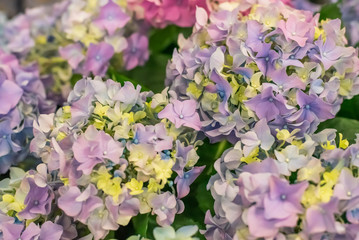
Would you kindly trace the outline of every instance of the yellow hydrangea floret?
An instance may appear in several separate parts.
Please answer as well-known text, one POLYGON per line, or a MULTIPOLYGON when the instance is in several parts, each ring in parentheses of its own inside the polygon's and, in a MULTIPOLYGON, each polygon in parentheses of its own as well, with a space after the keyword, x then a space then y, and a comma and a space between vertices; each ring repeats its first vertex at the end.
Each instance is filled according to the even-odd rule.
POLYGON ((143 182, 141 181, 136 180, 138 179, 132 178, 131 181, 125 184, 127 188, 131 190, 130 195, 136 195, 140 194, 144 191, 143 188, 143 182))
POLYGON ((240 161, 245 162, 248 164, 252 163, 256 161, 259 161, 258 157, 259 149, 257 146, 256 148, 252 150, 252 151, 248 156, 244 157, 241 158, 240 161))
POLYGON ((340 132, 339 135, 339 148, 346 149, 349 145, 349 141, 347 139, 343 139, 343 136, 340 132))
POLYGON ((163 188, 164 186, 164 184, 162 184, 162 185, 157 182, 154 178, 150 178, 148 186, 148 192, 153 192, 153 193, 157 192, 163 188))
POLYGON ((156 179, 161 180, 164 182, 162 183, 166 183, 168 178, 170 178, 172 174, 172 168, 174 164, 175 163, 171 160, 164 161, 162 160, 158 160, 153 162, 153 167, 155 172, 156 178, 156 179))
POLYGON ((13 195, 9 194, 5 194, 2 196, 2 200, 0 203, 0 208, 3 212, 7 212, 6 213, 10 211, 21 212, 25 207, 25 205, 21 202, 16 199, 13 195))
POLYGON ((337 147, 334 145, 332 145, 330 141, 328 141, 324 144, 325 143, 321 144, 321 145, 323 149, 328 150, 333 150, 337 147))
POLYGON ((107 112, 110 107, 111 106, 104 106, 98 102, 96 102, 96 105, 94 110, 94 114, 96 114, 102 118, 104 116, 106 116, 107 112))

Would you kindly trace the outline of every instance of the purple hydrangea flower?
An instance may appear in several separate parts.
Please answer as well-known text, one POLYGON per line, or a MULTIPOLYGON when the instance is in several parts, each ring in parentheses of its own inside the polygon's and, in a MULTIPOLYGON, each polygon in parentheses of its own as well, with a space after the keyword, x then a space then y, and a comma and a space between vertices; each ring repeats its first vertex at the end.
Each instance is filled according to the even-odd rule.
POLYGON ((133 33, 128 39, 127 37, 128 47, 123 51, 123 55, 124 65, 126 70, 130 70, 136 67, 137 66, 142 66, 147 61, 149 57, 148 44, 148 40, 147 36, 144 35, 139 33, 133 33))
POLYGON ((265 218, 265 212, 264 208, 253 206, 248 209, 247 221, 248 221, 249 230, 252 236, 258 238, 273 238, 279 233, 279 228, 284 227, 292 227, 296 225, 297 221, 297 217, 292 215, 288 217, 281 219, 271 219, 265 218), (260 229, 260 231, 257 230, 260 229))
POLYGON ((347 48, 339 46, 336 45, 334 39, 330 38, 325 41, 325 42, 321 39, 315 42, 315 44, 318 48, 319 54, 315 54, 314 56, 322 62, 326 71, 328 69, 332 66, 337 62, 339 58, 343 57, 347 57, 353 55, 356 49, 352 48, 347 48))
POLYGON ((51 189, 47 186, 43 187, 39 187, 32 178, 27 178, 27 181, 29 185, 29 191, 27 195, 26 196, 24 203, 26 207, 25 208, 25 209, 18 214, 21 218, 26 219, 33 219, 38 216, 41 215, 46 215, 50 213, 51 209, 51 205, 54 198, 54 194, 51 189))
POLYGON ((90 175, 94 166, 99 163, 104 162, 106 158, 114 163, 119 163, 121 156, 123 152, 123 147, 120 142, 114 141, 112 137, 105 133, 106 132, 96 130, 94 126, 92 125, 87 128, 86 132, 75 141, 73 147, 74 155, 75 159, 80 163, 77 169, 82 171, 85 175, 90 175))
POLYGON ((63 232, 63 227, 60 225, 53 223, 49 221, 46 221, 46 222, 42 224, 41 228, 32 222, 24 229, 24 225, 15 223, 9 224, 11 223, 4 224, 4 227, 2 231, 2 236, 4 240, 16 239, 29 240, 38 238, 39 239, 47 239, 60 240, 62 236, 63 232))
POLYGON ((177 185, 177 196, 179 199, 184 197, 189 194, 190 190, 189 186, 193 183, 196 178, 200 175, 203 170, 204 170, 205 166, 200 166, 202 167, 195 167, 188 171, 183 173, 183 176, 177 176, 175 180, 175 182, 177 185))
POLYGON ((70 44, 64 47, 60 47, 59 49, 59 53, 61 57, 67 60, 70 65, 73 69, 77 69, 77 68, 81 62, 85 59, 85 57, 82 52, 82 48, 80 44, 78 43, 74 43, 76 44, 70 44))
POLYGON ((178 128, 183 125, 192 128, 196 130, 200 130, 201 126, 201 124, 199 116, 197 112, 196 111, 196 101, 192 100, 188 100, 184 101, 174 100, 174 101, 166 106, 158 115, 159 118, 166 118, 175 124, 176 128, 178 128))
POLYGON ((301 199, 303 194, 305 190, 308 186, 308 182, 303 182, 296 184, 289 184, 286 180, 282 180, 276 177, 271 177, 269 181, 269 193, 264 199, 264 217, 267 219, 284 219, 289 217, 303 212, 303 209, 301 205, 301 199), (278 206, 282 206, 279 209, 278 206))
POLYGON ((0 101, 4 104, 1 104, 0 109, 0 114, 3 115, 7 114, 10 110, 14 108, 18 103, 23 94, 23 91, 17 84, 10 80, 0 80, 0 101))
POLYGON ((173 138, 167 135, 167 132, 164 124, 163 123, 159 123, 154 126, 145 126, 141 124, 136 124, 135 127, 136 131, 135 133, 135 137, 134 141, 137 140, 141 145, 141 143, 150 144, 154 146, 154 148, 157 152, 161 152, 164 150, 168 150, 172 149, 173 143, 173 138))
POLYGON ((309 234, 314 234, 318 233, 331 232, 335 233, 336 231, 336 222, 334 217, 334 213, 338 213, 338 199, 336 198, 332 198, 329 202, 316 205, 309 207, 306 212, 305 231, 309 234))
POLYGON ((174 220, 174 217, 178 210, 177 207, 177 202, 175 196, 168 192, 158 195, 154 196, 151 201, 151 205, 153 209, 153 213, 157 215, 156 219, 158 224, 162 226, 167 225, 171 225, 174 220))
POLYGON ((302 137, 315 132, 320 122, 333 117, 338 111, 343 99, 353 97, 357 92, 356 87, 359 68, 351 66, 357 66, 358 58, 353 47, 346 47, 347 42, 339 20, 319 21, 318 15, 314 15, 310 12, 292 9, 279 1, 247 1, 238 5, 233 2, 224 4, 226 7, 207 15, 204 9, 197 9, 197 22, 192 34, 188 39, 179 38, 179 49, 174 51, 172 59, 167 66, 166 83, 170 91, 174 91, 178 100, 196 100, 196 110, 200 117, 203 132, 213 143, 225 139, 234 143, 240 140, 260 119, 266 119, 267 123, 272 129, 272 134, 276 135, 276 126, 286 126, 288 130, 296 130, 296 137, 302 137), (307 113, 301 106, 305 94, 319 105, 312 113, 307 113), (242 122, 243 127, 234 128, 229 120, 237 111, 242 122), (339 84, 346 78, 349 85, 339 84))
POLYGON ((247 148, 248 146, 248 150, 245 150, 246 152, 249 151, 249 152, 254 148, 258 146, 265 150, 269 150, 275 141, 274 137, 271 134, 270 129, 267 124, 265 119, 261 119, 263 120, 258 121, 252 130, 246 133, 242 136, 241 137, 243 143, 247 148))
POLYGON ((67 187, 62 187, 60 190, 60 195, 61 195, 58 199, 58 204, 59 208, 63 210, 67 215, 85 224, 91 213, 93 211, 97 208, 102 207, 103 203, 102 199, 96 196, 97 190, 94 185, 90 184, 82 193, 79 188, 75 186, 67 187))
POLYGON ((94 23, 102 29, 106 29, 108 31, 109 35, 113 35, 117 29, 124 27, 130 19, 130 17, 126 14, 123 11, 119 5, 115 3, 111 0, 109 0, 107 4, 102 7, 101 7, 99 15, 94 21, 94 23))
MULTIPOLYGON (((213 92, 219 93, 218 94, 221 99, 221 102, 219 106, 219 111, 223 114, 225 115, 228 114, 228 100, 232 91, 232 89, 230 85, 223 77, 218 74, 217 70, 213 70, 211 74, 211 79, 215 84, 216 82, 215 89, 217 89, 213 92)), ((210 85, 209 84, 206 88, 211 91, 212 90, 210 85)))
POLYGON ((85 73, 87 73, 91 72, 95 75, 103 76, 106 72, 109 64, 109 60, 111 59, 114 54, 114 48, 110 45, 108 43, 102 42, 98 44, 90 44, 87 53, 84 65, 84 69, 85 73))
POLYGON ((299 90, 298 92, 297 90, 297 97, 298 105, 302 108, 294 114, 291 118, 291 119, 295 120, 299 122, 307 121, 309 122, 313 122, 317 119, 321 120, 322 121, 333 118, 334 114, 330 111, 332 111, 332 105, 323 101, 322 99, 314 95, 312 95, 308 96, 308 95, 299 90))
POLYGON ((289 107, 286 103, 286 101, 284 97, 280 94, 274 95, 273 93, 273 89, 270 87, 263 89, 262 93, 251 99, 245 103, 251 110, 253 110, 260 119, 265 118, 269 121, 270 121, 274 119, 279 115, 287 115, 292 112, 293 108, 289 107))

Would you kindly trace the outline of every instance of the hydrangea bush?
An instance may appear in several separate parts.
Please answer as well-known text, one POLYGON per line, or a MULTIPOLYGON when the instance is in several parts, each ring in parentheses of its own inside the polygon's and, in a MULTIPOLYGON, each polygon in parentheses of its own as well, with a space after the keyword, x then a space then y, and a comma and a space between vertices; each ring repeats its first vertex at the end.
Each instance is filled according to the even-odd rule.
POLYGON ((247 155, 245 145, 239 141, 233 148, 226 151, 215 164, 217 173, 211 177, 208 186, 215 200, 214 209, 215 213, 213 217, 208 210, 205 221, 206 229, 203 233, 207 239, 322 239, 358 239, 358 187, 359 147, 358 142, 352 145, 339 134, 337 144, 335 130, 328 129, 312 136, 306 135, 304 140, 286 139, 279 145, 273 145, 269 151, 260 148, 255 154, 247 155))
POLYGON ((154 28, 162 28, 170 24, 185 27, 193 26, 195 19, 195 10, 197 5, 207 9, 205 1, 189 1, 178 4, 174 1, 155 3, 151 1, 95 0, 91 1, 83 0, 68 0, 54 5, 51 9, 53 14, 51 20, 51 26, 48 31, 36 35, 36 39, 32 40, 32 48, 26 60, 31 61, 39 61, 41 68, 41 73, 49 83, 51 91, 57 94, 61 93, 63 99, 66 99, 71 88, 70 81, 74 74, 89 76, 105 76, 110 65, 117 71, 128 71, 145 64, 149 58, 149 40, 150 30, 154 28))
POLYGON ((44 86, 40 80, 39 71, 36 64, 26 65, 22 65, 16 56, 0 50, 0 140, 0 174, 6 173, 11 165, 17 164, 28 157, 30 142, 33 136, 32 130, 33 122, 42 113, 50 113, 55 110, 55 106, 53 102, 47 99, 44 86))
POLYGON ((62 12, 64 7, 65 2, 58 3, 51 6, 42 6, 25 10, 25 12, 18 15, 11 19, 7 19, 5 15, 1 15, 1 29, 0 34, 1 38, 0 43, 1 48, 7 52, 15 54, 19 57, 26 57, 29 52, 34 48, 35 44, 36 38, 41 35, 49 35, 51 29, 55 23, 56 20, 62 12))
POLYGON ((215 1, 193 0, 65 0, 56 4, 27 10, 9 21, 0 14, 0 182, 0 239, 46 239, 57 240, 76 239, 87 240, 94 239, 163 240, 298 239, 359 239, 358 171, 359 167, 359 136, 352 142, 354 134, 359 128, 359 115, 355 111, 358 92, 359 70, 358 50, 349 46, 345 34, 350 33, 349 44, 354 44, 355 26, 347 23, 354 19, 355 5, 343 0, 322 9, 321 16, 310 11, 296 10, 299 1, 277 0, 225 0, 215 1), (167 64, 165 88, 160 94, 142 90, 136 80, 153 90, 167 58, 172 58, 167 64), (171 52, 179 31, 187 32, 181 27, 193 27, 193 34, 186 39, 181 34, 178 39, 179 49, 171 52), (346 29, 341 27, 342 21, 325 19, 332 14, 340 14, 338 6, 342 8, 346 29), (342 128, 348 141, 327 126, 334 123, 336 129, 342 128), (150 52, 152 56, 146 67, 129 71, 148 61, 150 52), (26 165, 18 163, 27 158, 26 165))
POLYGON ((75 73, 87 76, 92 75, 105 76, 111 59, 115 59, 116 66, 128 70, 143 64, 147 61, 149 56, 148 47, 147 27, 143 24, 139 24, 132 16, 132 12, 126 7, 126 2, 109 0, 103 1, 68 0, 52 6, 56 18, 48 32, 37 36, 35 40, 36 43, 27 57, 27 61, 37 61, 40 65, 42 75, 47 76, 51 91, 57 94, 61 93, 63 99, 66 99, 71 89, 70 80, 75 73))
MULTIPOLYGON (((56 114, 41 115, 34 124, 34 139, 31 143, 31 151, 41 158, 44 163, 39 165, 36 171, 22 172, 20 177, 3 180, 1 196, 0 209, 8 215, 5 226, 0 224, 5 239, 14 239, 5 234, 14 234, 16 227, 16 234, 37 233, 41 234, 42 229, 47 232, 50 227, 44 227, 44 223, 58 230, 56 239, 66 235, 79 236, 88 229, 94 239, 103 239, 111 231, 127 225, 131 218, 139 214, 153 213, 159 225, 171 225, 176 214, 180 214, 185 208, 181 199, 190 193, 190 186, 202 171, 204 167, 195 166, 198 159, 196 151, 196 133, 191 128, 174 124, 166 119, 160 120, 157 115, 167 103, 167 96, 159 94, 152 98, 157 100, 147 101, 153 94, 149 92, 140 92, 140 86, 135 87, 128 81, 123 86, 111 80, 103 82, 101 78, 80 80, 75 86, 68 99, 68 105, 58 110, 56 114), (32 228, 41 229, 35 232, 32 228)), ((183 117, 182 122, 186 125, 187 119, 183 117)))
POLYGON ((243 13, 240 7, 229 10, 220 10, 208 16, 203 9, 197 8, 197 22, 192 36, 187 39, 179 38, 180 49, 174 51, 172 60, 168 63, 166 85, 177 93, 179 99, 190 99, 196 102, 196 107, 201 119, 201 130, 214 142, 225 138, 232 142, 242 139, 246 132, 254 126, 259 120, 264 118, 274 135, 276 129, 287 129, 291 132, 297 128, 296 136, 302 137, 306 133, 313 133, 320 122, 333 118, 338 111, 344 98, 350 98, 358 93, 359 60, 357 51, 352 47, 345 47, 347 42, 339 19, 318 22, 319 15, 312 16, 311 12, 296 10, 277 1, 253 5, 243 13))

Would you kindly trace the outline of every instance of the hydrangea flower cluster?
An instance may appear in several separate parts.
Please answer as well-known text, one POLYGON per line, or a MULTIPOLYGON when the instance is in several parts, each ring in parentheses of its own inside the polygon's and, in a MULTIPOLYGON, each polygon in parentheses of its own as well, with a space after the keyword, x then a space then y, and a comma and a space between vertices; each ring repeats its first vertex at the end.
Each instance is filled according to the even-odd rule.
MULTIPOLYGON (((210 6, 212 11, 225 10, 232 10, 236 8, 238 8, 241 12, 245 13, 247 12, 248 13, 253 6, 253 5, 257 5, 268 4, 268 2, 276 3, 278 0, 250 0, 211 0, 210 2, 210 6)), ((295 2, 295 0, 280 0, 280 1, 289 6, 293 6, 293 2, 295 2)))
POLYGON ((32 131, 33 120, 36 120, 40 113, 49 113, 54 111, 55 107, 54 103, 46 98, 45 89, 40 79, 37 66, 33 64, 25 66, 21 64, 15 55, 6 53, 0 49, 0 139, 0 173, 2 174, 8 171, 11 165, 16 164, 24 160, 27 156, 29 152, 29 145, 33 136, 32 131))
POLYGON ((148 58, 148 37, 143 32, 147 29, 142 29, 136 23, 131 21, 131 12, 124 7, 125 3, 112 0, 104 1, 105 4, 99 1, 69 0, 66 10, 61 16, 58 31, 64 34, 66 39, 73 44, 65 44, 60 50, 60 56, 69 61, 70 65, 74 70, 79 71, 85 74, 91 73, 102 76, 105 74, 110 59, 116 54, 121 54, 123 65, 126 70, 132 69, 138 65, 143 65, 148 58))
POLYGON ((7 52, 15 54, 19 57, 25 57, 32 49, 35 45, 36 38, 40 35, 48 35, 56 20, 58 18, 62 11, 64 3, 58 3, 51 6, 42 6, 30 9, 26 9, 25 13, 20 14, 11 19, 7 20, 5 15, 1 15, 1 30, 0 34, 1 38, 0 43, 1 48, 7 52))
MULTIPOLYGON (((359 43, 359 22, 358 18, 359 10, 359 0, 344 0, 340 1, 336 0, 331 1, 327 1, 327 3, 335 3, 340 9, 342 16, 341 18, 346 29, 346 34, 348 38, 350 45, 354 46, 359 43)), ((320 11, 320 7, 321 9, 323 3, 315 3, 308 0, 294 0, 293 3, 294 7, 298 9, 302 9, 314 12, 320 11)))
MULTIPOLYGON (((175 111, 184 116, 180 122, 173 123, 164 117, 157 118, 168 110, 168 96, 161 94, 154 95, 150 92, 141 92, 141 86, 134 87, 132 83, 126 82, 123 86, 111 80, 104 81, 99 77, 94 79, 81 79, 75 86, 68 99, 68 105, 58 110, 56 114, 39 115, 38 121, 34 122, 34 137, 30 147, 31 151, 41 158, 44 163, 38 166, 37 170, 26 173, 19 187, 9 193, 11 196, 2 196, 2 203, 8 207, 2 210, 11 217, 17 217, 10 222, 17 227, 17 222, 39 224, 47 220, 62 226, 64 230, 75 224, 76 229, 88 228, 94 239, 102 239, 111 231, 128 224, 132 217, 150 212, 156 216, 157 223, 162 226, 170 225, 174 221, 175 215, 184 211, 184 205, 181 199, 189 193, 191 184, 205 168, 196 166, 198 158, 196 147, 200 142, 196 141, 196 133, 192 127, 188 113, 174 106, 175 111), (16 197, 21 194, 21 198, 16 197)), ((71 235, 82 235, 71 227, 71 235)))
MULTIPOLYGON (((160 227, 156 227, 153 232, 154 238, 154 240, 198 240, 200 239, 192 236, 198 231, 198 227, 194 225, 191 226, 184 226, 180 228, 176 231, 170 226, 160 227)), ((128 240, 150 240, 147 238, 141 238, 141 236, 132 236, 127 239, 128 240)))
POLYGON ((138 11, 141 11, 146 22, 150 23, 153 26, 159 28, 163 28, 169 25, 176 25, 182 27, 192 27, 195 23, 195 15, 196 7, 200 7, 206 9, 207 13, 209 11, 206 0, 186 0, 182 1, 174 0, 161 0, 157 1, 149 0, 142 0, 138 1, 134 1, 138 4, 134 4, 138 9, 138 11))
POLYGON ((358 190, 359 178, 358 174, 359 162, 359 141, 352 145, 339 134, 339 141, 335 141, 336 135, 335 130, 328 129, 312 136, 306 135, 304 140, 287 139, 279 145, 273 145, 269 151, 262 149, 248 155, 246 151, 246 142, 239 142, 232 148, 226 151, 215 164, 217 174, 211 177, 208 186, 215 200, 214 207, 215 214, 212 218, 210 211, 207 212, 205 220, 206 230, 202 232, 207 239, 226 240, 235 239, 357 239, 359 231, 359 215, 358 190))
POLYGON ((359 61, 356 50, 352 47, 344 47, 347 42, 339 19, 318 22, 318 15, 314 16, 310 12, 293 9, 279 1, 274 1, 252 6, 243 13, 240 6, 233 10, 220 10, 209 15, 203 9, 197 8, 197 20, 194 33, 189 39, 179 38, 180 49, 174 51, 172 60, 168 63, 166 84, 177 93, 179 100, 190 99, 196 102, 197 111, 200 115, 201 129, 213 142, 226 138, 233 143, 243 138, 244 134, 256 124, 259 119, 264 119, 273 133, 277 129, 287 129, 291 132, 295 129, 300 129, 295 135, 303 137, 305 133, 313 133, 319 123, 333 117, 337 113, 344 98, 350 98, 358 93, 359 73, 359 61))
POLYGON ((348 34, 349 43, 352 45, 359 44, 359 17, 358 19, 359 11, 359 1, 357 0, 343 0, 340 4, 343 22, 346 28, 346 31, 348 34))
POLYGON ((67 0, 52 6, 51 9, 53 20, 48 30, 36 35, 34 39, 35 43, 26 59, 28 61, 37 61, 40 66, 41 74, 49 86, 49 91, 53 92, 58 97, 60 104, 66 99, 71 89, 70 80, 74 74, 101 76, 105 76, 111 61, 109 60, 113 60, 116 68, 129 70, 145 63, 149 59, 148 40, 147 36, 149 27, 146 24, 142 24, 133 17, 134 13, 128 9, 125 1, 108 0, 104 1, 96 0, 92 1, 82 0, 67 0))
POLYGON ((53 176, 47 174, 47 168, 45 164, 39 164, 36 171, 32 170, 26 173, 21 168, 10 168, 10 178, 3 179, 0 183, 1 194, 0 211, 0 223, 1 239, 7 240, 14 239, 51 239, 55 240, 66 239, 72 239, 76 238, 77 234, 75 226, 71 219, 65 215, 57 216, 50 215, 55 207, 53 203, 55 197, 55 193, 53 189, 59 188, 59 182, 55 180, 53 176), (54 217, 53 222, 49 219, 40 219, 40 216, 45 216, 54 217))

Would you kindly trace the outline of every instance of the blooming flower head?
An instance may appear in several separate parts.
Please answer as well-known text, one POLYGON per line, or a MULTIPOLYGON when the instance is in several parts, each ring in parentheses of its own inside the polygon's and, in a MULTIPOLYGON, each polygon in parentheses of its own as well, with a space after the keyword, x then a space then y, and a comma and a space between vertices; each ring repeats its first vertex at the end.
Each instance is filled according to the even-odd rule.
POLYGON ((195 21, 195 16, 196 6, 204 8, 208 10, 206 1, 200 0, 192 1, 186 0, 182 1, 168 0, 154 1, 146 0, 141 2, 141 6, 144 12, 144 19, 148 22, 154 26, 162 28, 170 24, 173 24, 182 27, 190 27, 194 25, 195 21))
POLYGON ((41 164, 34 170, 30 170, 25 173, 21 168, 10 168, 10 178, 5 179, 2 186, 7 192, 1 194, 0 206, 1 212, 0 224, 1 236, 4 239, 43 239, 50 238, 59 240, 70 236, 75 237, 78 235, 71 221, 65 216, 59 217, 54 216, 53 213, 57 211, 53 204, 55 196, 55 192, 58 187, 49 173, 45 164, 41 164))
POLYGON ((358 57, 354 48, 345 46, 347 42, 338 20, 318 21, 319 16, 307 11, 293 9, 280 1, 242 1, 234 7, 230 7, 232 2, 224 1, 227 5, 221 3, 219 9, 208 14, 204 9, 198 8, 196 14, 196 23, 192 35, 187 39, 179 38, 179 49, 174 52, 173 57, 167 66, 166 85, 177 94, 179 101, 195 101, 196 110, 200 118, 202 131, 214 142, 226 139, 234 143, 248 136, 244 134, 263 118, 271 129, 272 136, 279 130, 286 129, 297 137, 302 137, 306 134, 314 133, 319 123, 335 116, 343 99, 352 97, 357 94, 356 86, 358 78, 358 57), (228 124, 234 117, 240 125, 228 124))
POLYGON ((201 232, 209 239, 230 239, 245 235, 245 239, 272 238, 299 236, 305 239, 321 239, 333 236, 346 239, 354 239, 357 233, 351 231, 358 224, 358 177, 356 173, 357 166, 353 166, 354 159, 351 154, 357 151, 357 144, 346 146, 340 144, 343 140, 341 135, 336 143, 335 136, 335 131, 328 129, 319 133, 305 136, 305 140, 297 140, 273 146, 267 150, 259 148, 255 153, 256 161, 248 161, 246 156, 253 153, 246 153, 242 142, 238 142, 234 147, 224 152, 222 156, 215 164, 216 174, 211 177, 208 186, 215 201, 214 206, 215 215, 212 217, 208 211, 205 222, 207 229, 201 232), (322 143, 326 143, 333 147, 329 148, 322 143))
POLYGON ((1 161, 0 173, 4 173, 8 171, 10 166, 19 163, 25 158, 28 151, 28 143, 32 138, 32 126, 33 122, 40 113, 49 113, 53 111, 55 107, 53 102, 47 99, 44 86, 39 77, 39 71, 36 65, 24 65, 20 64, 20 60, 14 55, 6 53, 0 49, 0 100, 2 103, 0 107, 0 136, 0 163, 1 161))
POLYGON ((110 60, 116 58, 116 68, 122 68, 128 70, 144 64, 149 59, 148 42, 148 29, 147 24, 142 24, 128 6, 120 1, 111 0, 101 1, 70 0, 54 4, 47 7, 28 11, 24 14, 18 16, 6 24, 6 34, 5 49, 18 54, 28 62, 35 62, 39 64, 41 76, 46 83, 46 90, 61 104, 65 101, 71 89, 70 80, 74 74, 105 76, 110 65, 110 60), (19 34, 14 42, 14 35, 19 34))
MULTIPOLYGON (((346 29, 346 34, 348 38, 348 41, 350 45, 355 46, 358 42, 359 44, 359 32, 357 27, 358 27, 359 22, 356 16, 358 16, 357 15, 359 11, 358 5, 356 0, 345 0, 337 3, 337 5, 340 10, 341 14, 341 18, 346 29)), ((293 2, 293 6, 298 9, 304 9, 310 11, 316 12, 320 10, 324 3, 313 2, 305 0, 305 1, 294 0, 293 2)), ((339 24, 341 23, 336 23, 339 24)))
MULTIPOLYGON (((35 138, 31 145, 31 150, 43 160, 53 174, 49 178, 47 171, 42 170, 42 176, 38 181, 43 185, 32 192, 48 190, 46 179, 53 179, 57 184, 51 183, 51 190, 55 192, 57 212, 67 215, 76 226, 86 225, 95 239, 103 239, 112 231, 117 230, 120 225, 127 226, 131 219, 139 214, 153 213, 156 217, 158 225, 171 225, 177 215, 185 209, 181 199, 189 194, 191 185, 203 170, 204 166, 200 167, 196 166, 198 158, 196 151, 196 133, 192 130, 197 124, 196 111, 188 112, 184 107, 178 112, 185 115, 185 124, 172 123, 173 118, 165 116, 169 120, 161 119, 160 114, 168 106, 173 106, 165 92, 161 98, 166 100, 158 105, 149 103, 153 92, 141 92, 141 87, 128 82, 122 85, 111 80, 103 81, 98 77, 94 79, 87 78, 80 80, 75 86, 68 99, 67 106, 58 110, 56 114, 41 115, 35 126, 35 138)), ((53 195, 46 201, 46 194, 42 193, 40 200, 29 193, 24 200, 25 208, 17 214, 25 218, 34 218, 34 215, 28 216, 28 212, 38 214, 49 215, 49 213, 36 211, 33 202, 37 199, 41 205, 53 201, 53 195)), ((5 203, 4 209, 10 209, 5 203)))

